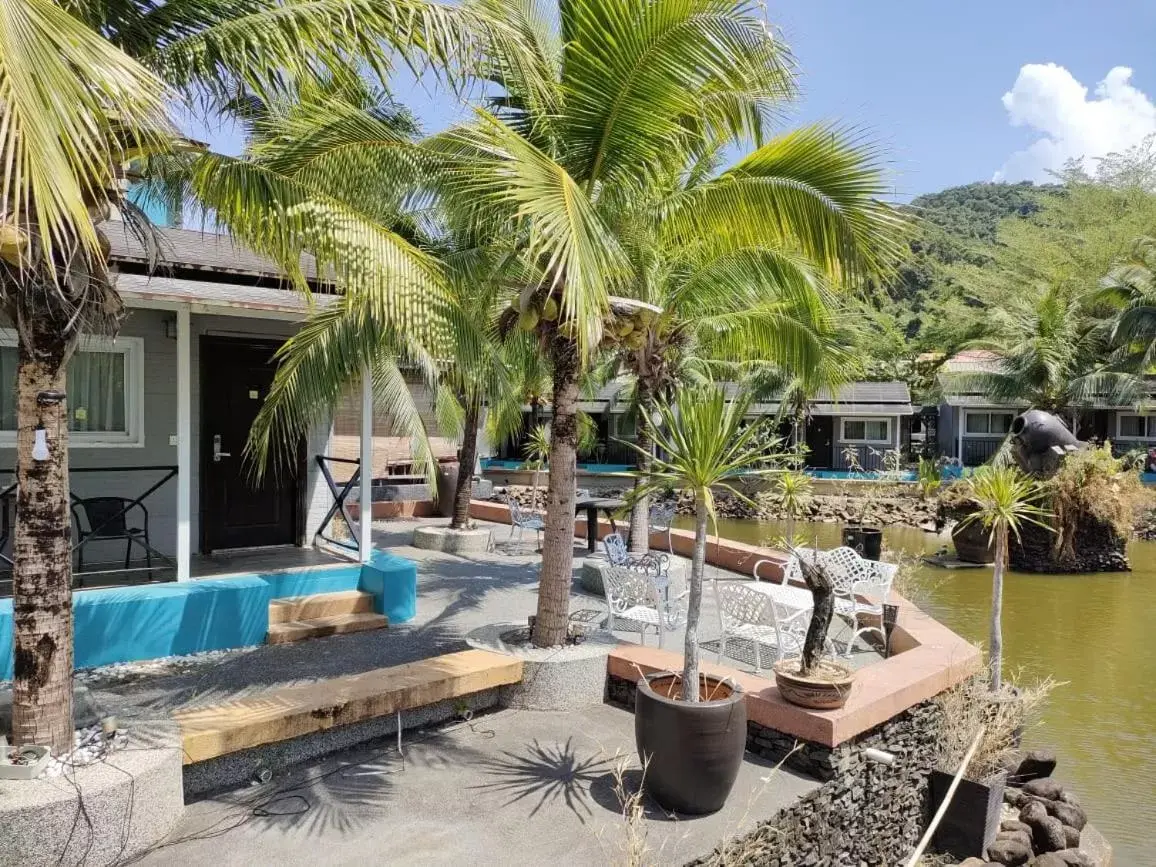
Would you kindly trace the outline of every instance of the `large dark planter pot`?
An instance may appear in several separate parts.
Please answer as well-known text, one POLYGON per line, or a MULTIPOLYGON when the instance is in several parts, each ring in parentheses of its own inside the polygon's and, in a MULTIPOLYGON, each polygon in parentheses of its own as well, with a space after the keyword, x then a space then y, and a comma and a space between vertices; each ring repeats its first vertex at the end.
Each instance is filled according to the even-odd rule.
POLYGON ((459 462, 440 463, 436 468, 437 491, 437 510, 440 517, 452 517, 453 508, 458 476, 460 469, 459 462))
POLYGON ((827 710, 842 708, 849 698, 854 682, 854 672, 844 665, 823 659, 819 664, 828 676, 818 677, 806 677, 798 674, 799 660, 787 659, 774 664, 773 668, 777 687, 783 699, 792 704, 810 709, 827 710))
POLYGON ((970 521, 966 524, 957 523, 952 531, 952 539, 958 559, 965 562, 985 564, 990 564, 994 562, 994 547, 990 543, 990 533, 977 521, 970 521))
MULTIPOLYGON (((962 779, 949 806, 932 839, 932 849, 950 854, 961 859, 972 857, 982 858, 999 830, 1003 795, 1006 783, 1006 773, 1002 771, 983 782, 962 779)), ((937 812, 951 784, 954 774, 933 769, 930 776, 931 815, 937 812)))
POLYGON ((635 706, 635 725, 637 749, 644 768, 643 784, 648 794, 661 806, 676 813, 698 815, 716 812, 724 805, 737 777, 744 755, 747 733, 747 713, 744 693, 737 683, 706 677, 702 694, 713 699, 693 703, 680 701, 681 676, 670 672, 659 672, 647 676, 637 684, 635 706))
POLYGON ((845 526, 843 533, 843 544, 853 549, 863 558, 879 562, 882 552, 882 531, 877 528, 857 526, 845 526))

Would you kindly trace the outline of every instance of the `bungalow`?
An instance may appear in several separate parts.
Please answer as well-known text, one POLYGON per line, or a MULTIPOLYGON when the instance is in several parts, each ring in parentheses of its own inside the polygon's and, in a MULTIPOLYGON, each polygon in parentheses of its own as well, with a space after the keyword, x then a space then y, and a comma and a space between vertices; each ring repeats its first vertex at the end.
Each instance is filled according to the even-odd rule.
MULTIPOLYGON (((223 550, 283 547, 282 564, 306 564, 325 556, 301 548, 310 546, 335 502, 320 456, 329 456, 332 424, 319 424, 306 438, 293 465, 254 482, 241 459, 250 428, 274 378, 273 354, 309 312, 304 297, 287 289, 275 265, 221 236, 178 228, 162 229, 161 272, 148 275, 147 255, 132 235, 114 222, 105 225, 119 292, 128 312, 116 338, 84 337, 68 371, 70 474, 77 584, 90 586, 124 580, 120 573, 137 571, 137 578, 173 577, 180 580, 221 570, 206 556, 223 550)), ((0 494, 0 583, 10 562, 14 480, 16 337, 9 324, 0 320, 0 494)), ((359 461, 376 469, 389 461, 374 461, 372 393, 365 389, 340 411, 342 456, 347 466, 337 479, 349 478, 359 461)), ((326 303, 325 287, 317 287, 316 303, 326 303)), ((362 545, 359 555, 367 560, 370 546, 362 545)))
MULTIPOLYGON (((902 382, 853 382, 840 387, 834 392, 822 390, 809 405, 805 439, 808 450, 808 468, 842 470, 849 466, 849 455, 854 454, 859 465, 868 470, 881 469, 885 453, 903 449, 910 444, 913 407, 907 385, 902 382)), ((597 427, 597 442, 585 457, 593 465, 634 465, 634 452, 621 444, 633 438, 638 425, 629 405, 628 380, 620 379, 606 385, 579 403, 579 408, 591 416, 597 427)), ((779 398, 772 396, 750 406, 751 417, 773 417, 779 414, 779 398)), ((520 443, 510 442, 500 446, 498 458, 521 458, 520 443)), ((784 436, 789 432, 790 424, 785 422, 781 429, 784 436)), ((549 417, 547 407, 539 412, 544 421, 549 417)), ((727 384, 726 388, 733 394, 737 386, 727 384)), ((532 409, 527 406, 523 409, 529 415, 532 409)))
MULTIPOLYGON (((1001 355, 990 350, 964 350, 945 361, 937 375, 942 396, 938 416, 939 448, 942 455, 959 459, 964 466, 978 466, 991 459, 1005 440, 1015 417, 1030 407, 1025 401, 1001 402, 990 398, 973 382, 968 382, 968 375, 1000 371, 1001 355)), ((1074 422, 1079 439, 1101 442, 1110 441, 1115 452, 1119 454, 1138 449, 1147 450, 1156 446, 1156 411, 1133 406, 1115 405, 1105 399, 1098 399, 1083 407, 1072 407, 1062 414, 1070 428, 1074 422)))

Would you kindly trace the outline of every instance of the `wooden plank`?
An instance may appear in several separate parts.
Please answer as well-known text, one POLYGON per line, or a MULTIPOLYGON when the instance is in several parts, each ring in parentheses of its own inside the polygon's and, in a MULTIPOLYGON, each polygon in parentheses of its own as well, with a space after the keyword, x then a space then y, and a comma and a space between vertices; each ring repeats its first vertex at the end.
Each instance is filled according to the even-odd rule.
POLYGON ((270 624, 307 620, 344 614, 365 613, 373 613, 374 598, 371 594, 356 590, 343 591, 274 599, 269 603, 269 618, 270 624))
POLYGON ((270 691, 233 702, 178 711, 172 715, 181 728, 185 764, 191 764, 252 747, 296 737, 480 692, 522 680, 522 661, 500 654, 473 649, 344 677, 270 691))
POLYGON ((342 614, 312 619, 272 624, 268 628, 266 639, 267 644, 289 643, 309 639, 384 628, 388 626, 388 617, 371 612, 366 613, 342 614))

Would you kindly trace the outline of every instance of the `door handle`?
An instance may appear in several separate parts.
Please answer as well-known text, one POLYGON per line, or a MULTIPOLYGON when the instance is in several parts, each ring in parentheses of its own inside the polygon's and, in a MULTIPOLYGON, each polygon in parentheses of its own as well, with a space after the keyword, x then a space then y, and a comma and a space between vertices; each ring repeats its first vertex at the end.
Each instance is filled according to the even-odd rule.
POLYGON ((221 434, 217 434, 213 436, 213 462, 219 462, 224 457, 232 457, 231 453, 221 451, 221 434))

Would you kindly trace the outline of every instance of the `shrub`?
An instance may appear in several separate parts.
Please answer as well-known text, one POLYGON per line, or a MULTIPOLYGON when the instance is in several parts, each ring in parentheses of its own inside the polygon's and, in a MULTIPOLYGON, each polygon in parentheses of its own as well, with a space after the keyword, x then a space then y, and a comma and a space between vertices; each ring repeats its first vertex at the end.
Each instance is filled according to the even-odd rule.
POLYGON ((1112 456, 1109 443, 1099 447, 1090 447, 1068 455, 1054 476, 1043 483, 1049 508, 1053 515, 1056 550, 1063 556, 1071 556, 1077 528, 1085 519, 1112 526, 1117 534, 1125 538, 1131 535, 1138 512, 1151 500, 1136 472, 1125 467, 1124 462, 1112 456))

